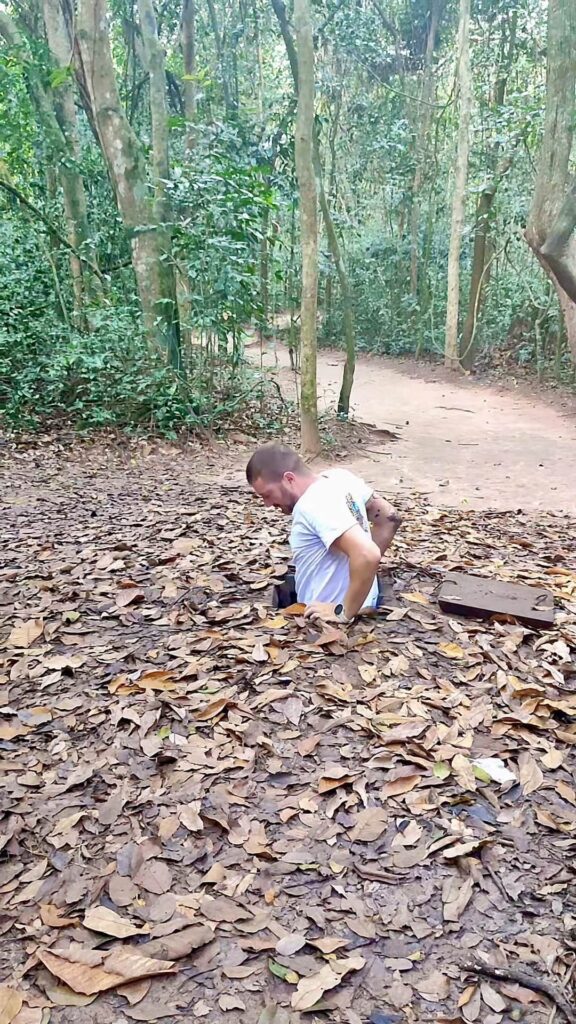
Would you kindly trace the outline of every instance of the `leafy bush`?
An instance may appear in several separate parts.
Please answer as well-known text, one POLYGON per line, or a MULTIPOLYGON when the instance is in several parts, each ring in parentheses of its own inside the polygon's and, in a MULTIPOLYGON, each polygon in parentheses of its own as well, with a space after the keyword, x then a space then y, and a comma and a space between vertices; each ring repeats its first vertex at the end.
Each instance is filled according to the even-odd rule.
POLYGON ((116 308, 101 315, 92 334, 85 335, 62 326, 58 329, 49 317, 42 318, 20 330, 0 326, 0 424, 11 430, 33 430, 60 421, 67 421, 83 431, 111 427, 129 431, 156 432, 173 438, 181 429, 219 428, 249 396, 254 401, 260 394, 248 367, 233 368, 225 362, 210 361, 205 353, 192 354, 188 361, 186 376, 180 377, 164 364, 160 356, 150 351, 141 337, 132 310, 116 308))

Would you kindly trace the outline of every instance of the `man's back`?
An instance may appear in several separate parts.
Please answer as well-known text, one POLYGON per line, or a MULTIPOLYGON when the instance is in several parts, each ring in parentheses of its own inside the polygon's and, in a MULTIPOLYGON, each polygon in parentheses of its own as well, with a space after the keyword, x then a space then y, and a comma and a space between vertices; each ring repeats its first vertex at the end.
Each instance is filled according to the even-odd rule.
MULTIPOLYGON (((316 601, 335 603, 341 601, 349 585, 350 577, 349 559, 342 552, 330 549, 332 544, 348 530, 358 525, 370 536, 370 529, 365 506, 373 492, 365 482, 347 470, 333 469, 322 473, 297 502, 294 508, 290 541, 296 567, 296 588, 298 600, 307 604, 316 601)), ((378 598, 378 587, 375 579, 365 604, 374 607, 378 598)))

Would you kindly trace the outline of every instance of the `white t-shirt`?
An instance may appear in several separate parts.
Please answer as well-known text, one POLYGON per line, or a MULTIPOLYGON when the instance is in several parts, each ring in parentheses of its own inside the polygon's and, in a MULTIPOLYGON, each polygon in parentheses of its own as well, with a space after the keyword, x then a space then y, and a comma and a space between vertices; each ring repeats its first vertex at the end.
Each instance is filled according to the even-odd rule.
MULTIPOLYGON (((305 492, 294 506, 290 542, 296 568, 295 578, 298 601, 308 604, 314 601, 342 603, 349 585, 349 559, 344 553, 329 550, 332 543, 353 526, 358 524, 369 534, 370 529, 365 507, 373 493, 373 488, 347 470, 336 469, 325 472, 305 492)), ((378 586, 376 576, 365 603, 366 607, 375 607, 378 599, 378 586)))

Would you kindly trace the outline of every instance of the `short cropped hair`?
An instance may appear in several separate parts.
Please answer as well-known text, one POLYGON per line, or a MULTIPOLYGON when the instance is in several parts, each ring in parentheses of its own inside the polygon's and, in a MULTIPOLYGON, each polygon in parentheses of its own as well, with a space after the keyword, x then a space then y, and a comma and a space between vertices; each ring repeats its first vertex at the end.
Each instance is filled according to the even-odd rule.
POLYGON ((298 453, 288 446, 275 442, 269 442, 257 449, 248 462, 246 469, 246 476, 249 484, 253 485, 255 481, 261 478, 271 481, 280 480, 286 472, 299 473, 305 473, 307 469, 306 465, 298 453))

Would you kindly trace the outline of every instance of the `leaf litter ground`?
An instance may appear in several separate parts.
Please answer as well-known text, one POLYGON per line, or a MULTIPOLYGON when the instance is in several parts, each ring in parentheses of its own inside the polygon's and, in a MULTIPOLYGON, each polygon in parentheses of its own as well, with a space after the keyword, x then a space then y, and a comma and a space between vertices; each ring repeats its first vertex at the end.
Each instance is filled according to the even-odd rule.
POLYGON ((287 565, 286 521, 264 510, 242 487, 227 484, 231 455, 135 445, 126 450, 48 445, 8 453, 4 468, 0 688, 0 968, 0 1020, 5 1024, 201 1020, 277 1024, 304 1022, 483 1021, 562 1019, 561 998, 573 999, 576 911, 573 891, 576 836, 576 619, 575 522, 565 516, 437 510, 417 497, 402 500, 405 524, 389 560, 388 608, 349 630, 314 626, 269 606, 270 586, 287 565), (438 585, 451 569, 551 588, 558 608, 555 628, 539 634, 514 623, 447 618, 434 603, 438 585), (503 979, 468 970, 469 961, 504 969, 503 979), (561 1003, 532 988, 533 979, 553 982, 561 1003))

